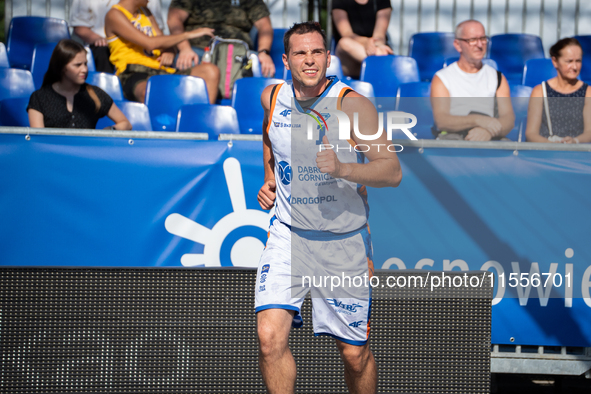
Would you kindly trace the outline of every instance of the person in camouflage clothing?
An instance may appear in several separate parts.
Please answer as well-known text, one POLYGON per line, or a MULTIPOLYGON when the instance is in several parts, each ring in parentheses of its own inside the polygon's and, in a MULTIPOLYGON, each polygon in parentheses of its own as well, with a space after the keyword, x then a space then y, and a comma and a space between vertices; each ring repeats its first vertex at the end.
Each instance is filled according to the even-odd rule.
MULTIPOLYGON (((185 31, 203 27, 214 28, 214 34, 223 38, 239 39, 245 41, 252 50, 253 47, 249 33, 253 25, 258 29, 258 57, 260 61, 262 74, 269 77, 275 76, 275 67, 269 53, 273 38, 273 31, 269 16, 269 11, 263 0, 172 0, 169 9, 167 21, 171 34, 179 34, 185 31)), ((177 45, 179 52, 176 67, 180 69, 186 69, 199 62, 199 55, 203 55, 203 51, 210 41, 210 37, 200 37, 189 41, 184 41, 177 45)))

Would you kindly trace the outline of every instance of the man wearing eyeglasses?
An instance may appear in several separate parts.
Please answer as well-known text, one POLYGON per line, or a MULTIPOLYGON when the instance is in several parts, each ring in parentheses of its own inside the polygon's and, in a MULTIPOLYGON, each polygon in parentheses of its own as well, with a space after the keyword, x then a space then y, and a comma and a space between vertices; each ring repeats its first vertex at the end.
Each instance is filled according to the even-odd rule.
POLYGON ((484 26, 476 20, 467 20, 457 25, 455 32, 454 46, 460 54, 459 60, 438 71, 431 82, 431 100, 435 124, 433 134, 437 139, 454 140, 484 141, 504 139, 514 126, 515 118, 510 99, 510 89, 506 78, 492 67, 482 62, 487 52, 487 46, 489 39, 485 34, 484 26))

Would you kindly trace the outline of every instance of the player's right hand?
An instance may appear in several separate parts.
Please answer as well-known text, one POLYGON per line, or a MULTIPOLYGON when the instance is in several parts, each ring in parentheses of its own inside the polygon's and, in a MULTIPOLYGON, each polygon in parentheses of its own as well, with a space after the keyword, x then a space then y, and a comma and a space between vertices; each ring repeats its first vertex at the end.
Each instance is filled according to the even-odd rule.
POLYGON ((198 38, 198 37, 207 36, 213 37, 214 35, 214 29, 210 28, 202 27, 204 28, 199 28, 188 32, 189 36, 188 40, 189 39, 198 38))
POLYGON ((501 132, 502 126, 499 120, 498 119, 486 116, 479 116, 477 123, 479 127, 481 127, 487 130, 491 133, 492 136, 497 137, 499 136, 501 132))
POLYGON ((264 184, 259 191, 257 198, 260 205, 262 209, 266 210, 270 210, 273 206, 276 198, 276 185, 275 180, 267 180, 264 184))
POLYGON ((191 49, 186 50, 182 50, 179 52, 175 67, 180 70, 188 69, 199 63, 199 56, 191 49))

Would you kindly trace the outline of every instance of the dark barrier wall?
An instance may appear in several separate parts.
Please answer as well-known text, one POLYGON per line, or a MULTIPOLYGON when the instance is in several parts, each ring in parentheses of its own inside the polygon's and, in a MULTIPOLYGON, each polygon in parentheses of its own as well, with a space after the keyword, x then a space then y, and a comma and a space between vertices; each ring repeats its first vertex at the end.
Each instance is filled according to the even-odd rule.
MULTIPOLYGON (((454 145, 435 141, 407 141, 399 155, 404 176, 400 188, 368 190, 375 268, 439 270, 487 270, 496 275, 495 296, 492 321, 492 342, 498 344, 591 347, 591 211, 588 204, 591 193, 591 156, 588 144, 570 147, 559 144, 458 143, 454 145)), ((185 266, 256 266, 266 238, 271 213, 261 210, 255 198, 263 180, 261 141, 184 141, 171 139, 55 136, 0 134, 0 219, 0 265, 180 267, 185 266)), ((307 177, 306 169, 292 168, 293 177, 307 177)))
MULTIPOLYGON (((253 292, 257 270, 245 269, 81 268, 7 268, 0 268, 0 352, 0 392, 7 393, 265 393, 258 369, 253 292)), ((482 272, 456 273, 451 278, 456 285, 430 289, 433 282, 424 271, 396 272, 398 283, 407 282, 407 287, 376 287, 373 293, 371 343, 379 368, 379 393, 488 393, 490 381, 490 320, 492 289, 489 275, 482 272)), ((332 339, 325 337, 314 337, 311 328, 311 306, 308 298, 303 307, 304 328, 292 330, 290 344, 298 365, 297 393, 346 392, 340 358, 332 339)), ((382 283, 387 283, 389 271, 381 271, 376 273, 382 283)))

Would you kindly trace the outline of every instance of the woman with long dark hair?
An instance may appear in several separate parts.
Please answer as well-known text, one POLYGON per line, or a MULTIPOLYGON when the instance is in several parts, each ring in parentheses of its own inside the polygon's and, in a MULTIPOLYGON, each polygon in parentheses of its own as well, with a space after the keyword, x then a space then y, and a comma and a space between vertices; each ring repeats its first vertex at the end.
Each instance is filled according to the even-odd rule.
POLYGON ((115 122, 113 129, 122 130, 131 130, 131 125, 125 116, 115 104, 109 95, 100 88, 84 83, 88 74, 87 59, 87 53, 84 47, 76 41, 66 39, 60 41, 56 46, 52 54, 41 88, 32 94, 27 109, 31 127, 40 128, 46 127, 59 128, 71 128, 94 129, 99 119, 106 116, 115 122))
POLYGON ((550 55, 558 76, 543 82, 532 90, 529 103, 526 133, 527 141, 532 142, 547 142, 576 143, 591 142, 591 87, 586 83, 578 79, 581 70, 583 53, 580 43, 574 38, 563 38, 554 44, 550 49, 550 55))

